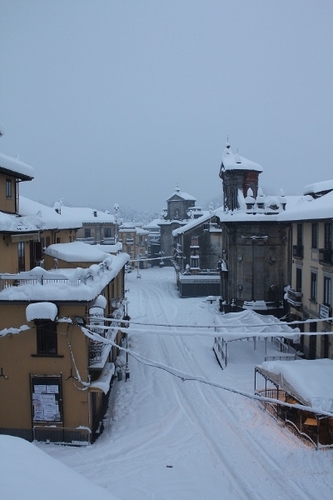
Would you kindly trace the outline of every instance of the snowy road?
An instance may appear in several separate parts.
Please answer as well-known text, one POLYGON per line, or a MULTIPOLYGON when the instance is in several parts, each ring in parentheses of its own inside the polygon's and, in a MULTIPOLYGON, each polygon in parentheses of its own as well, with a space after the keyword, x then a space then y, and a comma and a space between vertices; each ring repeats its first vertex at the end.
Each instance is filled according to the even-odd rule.
MULTIPOLYGON (((79 449, 40 445, 41 448, 123 500, 220 499, 331 499, 333 488, 332 470, 333 451, 315 451, 302 443, 285 429, 280 427, 264 412, 256 401, 195 381, 184 381, 162 370, 143 364, 130 357, 131 378, 127 381, 116 382, 107 415, 105 431, 93 446, 79 449)), ((141 279, 137 279, 136 272, 128 275, 129 314, 134 322, 168 324, 173 335, 159 335, 157 327, 155 333, 146 333, 141 325, 141 332, 130 334, 130 348, 141 355, 167 366, 231 387, 253 393, 253 366, 264 359, 260 345, 255 352, 249 342, 234 343, 230 350, 228 369, 221 371, 212 352, 213 338, 209 335, 180 336, 172 325, 211 325, 217 312, 217 303, 210 304, 202 298, 180 299, 175 288, 173 269, 154 269, 141 270, 141 279)))

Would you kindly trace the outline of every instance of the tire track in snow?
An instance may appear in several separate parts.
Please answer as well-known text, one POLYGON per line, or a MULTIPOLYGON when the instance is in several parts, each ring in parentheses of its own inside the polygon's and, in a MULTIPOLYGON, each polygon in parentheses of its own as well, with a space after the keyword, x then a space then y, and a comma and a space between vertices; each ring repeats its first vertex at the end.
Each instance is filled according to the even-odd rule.
MULTIPOLYGON (((230 479, 235 489, 244 499, 266 499, 268 494, 274 490, 276 498, 313 499, 295 483, 284 485, 284 473, 271 455, 250 436, 244 434, 244 430, 234 424, 235 414, 227 405, 223 404, 223 398, 216 395, 216 389, 208 388, 203 389, 198 383, 185 382, 184 384, 178 380, 174 384, 174 394, 183 413, 190 421, 197 433, 201 434, 207 447, 220 464, 221 468, 228 473, 230 479), (258 492, 258 470, 262 474, 265 484, 263 492, 258 492), (239 463, 244 463, 244 456, 249 467, 239 472, 239 463), (216 441, 224 434, 223 446, 216 441), (241 447, 243 456, 238 456, 238 451, 241 447), (190 384, 196 384, 191 389, 190 384)), ((169 299, 170 289, 169 285, 162 290, 160 286, 149 283, 144 286, 140 284, 138 290, 141 302, 145 302, 146 321, 161 319, 168 324, 176 314, 179 308, 172 305, 174 299, 169 299), (158 303, 159 311, 158 317, 155 310, 158 303)), ((158 360, 176 368, 174 362, 175 352, 179 360, 181 356, 181 363, 189 368, 187 371, 198 374, 200 365, 191 359, 189 355, 192 351, 184 340, 178 337, 168 337, 167 343, 162 336, 151 336, 151 343, 158 360)))
MULTIPOLYGON (((235 472, 234 464, 231 464, 229 460, 221 454, 212 441, 212 437, 203 431, 203 422, 194 417, 197 410, 189 407, 187 388, 180 390, 179 386, 180 380, 175 380, 173 384, 174 394, 179 407, 184 415, 195 429, 197 434, 203 436, 206 446, 211 454, 219 464, 221 470, 228 478, 239 498, 246 499, 259 498, 252 489, 250 490, 248 486, 241 476, 235 472), (181 399, 179 392, 183 393, 181 399), (186 399, 187 403, 181 400, 186 399)), ((165 308, 166 300, 165 296, 158 287, 153 287, 148 291, 140 286, 139 293, 145 296, 146 303, 156 307, 157 302, 160 306, 160 312, 159 317, 163 317, 165 322, 170 321, 170 310, 165 308), (154 295, 154 299, 152 302, 151 295, 152 291, 154 295)), ((160 361, 173 366, 172 348, 166 346, 165 339, 161 336, 151 336, 151 343, 154 347, 155 357, 160 361)), ((168 337, 168 343, 172 345, 177 349, 174 341, 180 338, 176 337, 168 337)), ((178 310, 174 305, 174 312, 178 310)))

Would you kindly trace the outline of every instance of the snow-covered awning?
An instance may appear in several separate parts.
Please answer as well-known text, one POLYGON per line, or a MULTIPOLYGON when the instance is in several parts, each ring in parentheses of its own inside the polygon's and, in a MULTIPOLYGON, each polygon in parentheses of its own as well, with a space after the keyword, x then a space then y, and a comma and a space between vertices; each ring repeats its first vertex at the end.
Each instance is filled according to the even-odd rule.
POLYGON ((26 315, 27 321, 32 321, 38 319, 48 319, 54 321, 58 313, 58 308, 54 303, 48 302, 37 302, 28 305, 26 309, 26 315))
POLYGON ((230 341, 258 337, 264 338, 281 337, 288 338, 293 340, 298 339, 300 331, 299 328, 292 328, 286 323, 271 315, 261 315, 251 309, 247 309, 240 312, 232 312, 216 316, 216 327, 217 335, 221 337, 226 341, 230 341))
POLYGON ((89 389, 89 391, 101 391, 107 394, 110 388, 111 379, 115 372, 115 367, 114 363, 106 363, 99 378, 90 384, 89 389))
POLYGON ((325 358, 313 360, 298 360, 290 362, 280 361, 268 361, 257 367, 266 373, 282 387, 286 388, 287 391, 294 395, 307 406, 311 406, 322 411, 333 412, 333 388, 332 384, 333 372, 333 360, 325 358))

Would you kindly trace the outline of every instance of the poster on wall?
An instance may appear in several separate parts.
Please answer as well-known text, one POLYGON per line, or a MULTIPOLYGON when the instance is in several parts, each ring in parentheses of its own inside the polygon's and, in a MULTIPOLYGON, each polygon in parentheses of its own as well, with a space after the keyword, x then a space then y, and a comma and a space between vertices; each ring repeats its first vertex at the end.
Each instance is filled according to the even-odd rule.
POLYGON ((62 417, 61 380, 60 376, 49 377, 37 376, 31 376, 32 411, 33 422, 62 422, 62 417))

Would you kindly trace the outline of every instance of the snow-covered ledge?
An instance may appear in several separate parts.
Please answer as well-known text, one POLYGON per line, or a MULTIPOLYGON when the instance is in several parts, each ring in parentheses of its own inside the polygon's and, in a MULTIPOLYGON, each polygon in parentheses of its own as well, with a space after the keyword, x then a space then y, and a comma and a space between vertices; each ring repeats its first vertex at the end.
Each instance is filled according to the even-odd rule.
POLYGON ((32 321, 38 319, 46 319, 54 321, 58 313, 58 308, 54 303, 48 302, 37 302, 28 305, 26 309, 26 315, 27 321, 32 321))

